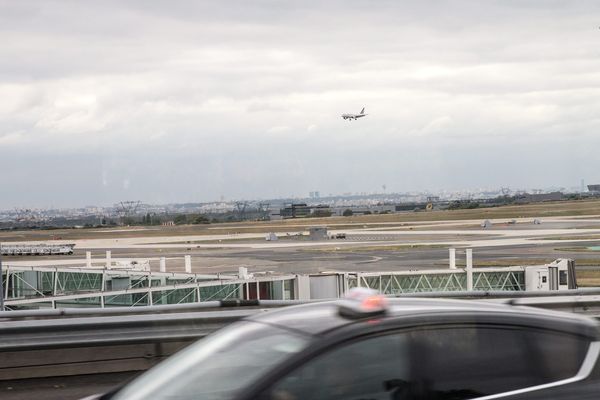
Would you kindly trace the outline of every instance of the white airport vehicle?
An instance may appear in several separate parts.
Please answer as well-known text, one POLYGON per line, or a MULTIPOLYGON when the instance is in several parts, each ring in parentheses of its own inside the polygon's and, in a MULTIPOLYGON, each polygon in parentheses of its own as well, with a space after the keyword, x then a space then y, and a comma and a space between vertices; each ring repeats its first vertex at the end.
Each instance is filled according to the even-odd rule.
POLYGON ((4 244, 0 246, 0 255, 9 256, 19 256, 42 255, 69 255, 73 254, 75 244, 4 244))

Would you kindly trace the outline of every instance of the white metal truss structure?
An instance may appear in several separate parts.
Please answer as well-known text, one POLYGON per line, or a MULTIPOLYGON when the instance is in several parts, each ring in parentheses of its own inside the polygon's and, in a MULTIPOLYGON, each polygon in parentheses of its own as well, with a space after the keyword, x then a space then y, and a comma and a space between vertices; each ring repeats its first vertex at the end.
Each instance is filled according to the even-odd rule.
POLYGON ((155 272, 136 270, 95 269, 67 267, 30 267, 9 265, 4 269, 2 274, 5 304, 8 307, 29 304, 38 304, 44 307, 49 301, 53 307, 58 302, 66 302, 66 306, 86 305, 103 307, 108 305, 125 306, 161 304, 175 304, 183 302, 229 298, 232 289, 228 287, 230 281, 239 280, 237 276, 217 274, 213 275, 180 273, 155 272), (198 288, 194 295, 189 288, 198 288), (211 287, 222 286, 218 288, 211 287))
MULTIPOLYGON (((467 291, 467 272, 461 269, 451 270, 408 271, 396 272, 356 273, 348 274, 348 288, 359 287, 365 287, 377 290, 382 294, 393 295, 407 293, 428 292, 467 291)), ((479 268, 473 269, 473 291, 525 291, 525 271, 523 267, 505 267, 503 268, 479 268)))
MULTIPOLYGON (((274 275, 242 277, 235 275, 212 275, 181 273, 154 272, 139 270, 94 269, 77 267, 29 267, 8 265, 3 272, 5 306, 9 309, 87 307, 126 307, 189 303, 230 299, 267 299, 276 300, 311 299, 313 289, 317 292, 319 286, 316 281, 328 277, 321 274, 307 276, 289 275, 274 276, 274 275), (303 282, 315 280, 315 288, 300 283, 301 277, 303 282)), ((467 270, 460 269, 358 273, 334 273, 338 277, 335 292, 328 291, 315 298, 331 298, 339 296, 349 289, 355 287, 369 287, 387 295, 394 295, 423 292, 480 291, 525 291, 525 267, 505 267, 501 268, 472 268, 472 288, 468 287, 467 270)))
POLYGON ((245 280, 208 281, 168 286, 150 287, 131 289, 57 296, 47 296, 7 300, 4 305, 8 309, 35 308, 88 307, 124 307, 149 306, 163 304, 176 304, 191 303, 215 300, 240 299, 249 297, 249 287, 254 286, 258 295, 256 297, 260 298, 261 288, 266 285, 269 299, 277 299, 288 300, 292 298, 285 293, 293 292, 293 281, 296 276, 282 276, 275 280, 268 278, 245 280), (276 288, 280 289, 275 293, 276 288))

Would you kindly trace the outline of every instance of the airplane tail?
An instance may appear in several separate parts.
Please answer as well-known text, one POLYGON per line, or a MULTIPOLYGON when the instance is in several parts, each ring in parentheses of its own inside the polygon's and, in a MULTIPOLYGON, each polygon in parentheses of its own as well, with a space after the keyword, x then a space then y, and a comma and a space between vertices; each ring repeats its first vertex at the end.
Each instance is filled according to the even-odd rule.
POLYGON ((364 114, 365 109, 364 106, 360 113, 361 115, 364 114))

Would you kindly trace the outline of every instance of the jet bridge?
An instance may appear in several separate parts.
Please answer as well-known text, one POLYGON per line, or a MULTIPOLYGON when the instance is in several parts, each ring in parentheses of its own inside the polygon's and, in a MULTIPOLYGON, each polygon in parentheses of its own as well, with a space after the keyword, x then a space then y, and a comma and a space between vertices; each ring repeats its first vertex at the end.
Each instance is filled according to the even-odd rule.
POLYGON ((127 307, 193 303, 217 300, 237 299, 244 300, 300 300, 329 299, 341 297, 348 290, 355 287, 367 287, 388 295, 435 292, 511 292, 565 290, 577 288, 573 260, 558 260, 548 265, 489 268, 456 268, 433 270, 380 272, 335 272, 319 274, 299 275, 248 274, 245 268, 240 268, 239 275, 155 272, 146 270, 85 268, 81 267, 33 267, 8 265, 2 272, 5 307, 11 309, 92 307, 127 307))

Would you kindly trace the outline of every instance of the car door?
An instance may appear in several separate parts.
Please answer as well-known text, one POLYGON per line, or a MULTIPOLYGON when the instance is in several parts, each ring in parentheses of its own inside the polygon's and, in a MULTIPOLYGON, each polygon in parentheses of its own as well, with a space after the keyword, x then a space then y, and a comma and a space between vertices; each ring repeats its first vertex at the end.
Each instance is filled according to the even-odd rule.
POLYGON ((401 390, 408 384, 410 377, 410 348, 407 335, 394 333, 362 337, 343 343, 308 360, 280 378, 258 398, 266 400, 298 400, 302 399, 325 400, 390 399, 390 394, 401 390))
POLYGON ((502 394, 564 380, 576 375, 585 357, 589 342, 583 338, 573 335, 519 326, 493 325, 472 325, 448 324, 384 332, 357 338, 334 346, 284 373, 258 397, 262 400, 297 400, 304 399, 323 400, 406 399, 410 400, 439 399, 469 399, 502 394))

